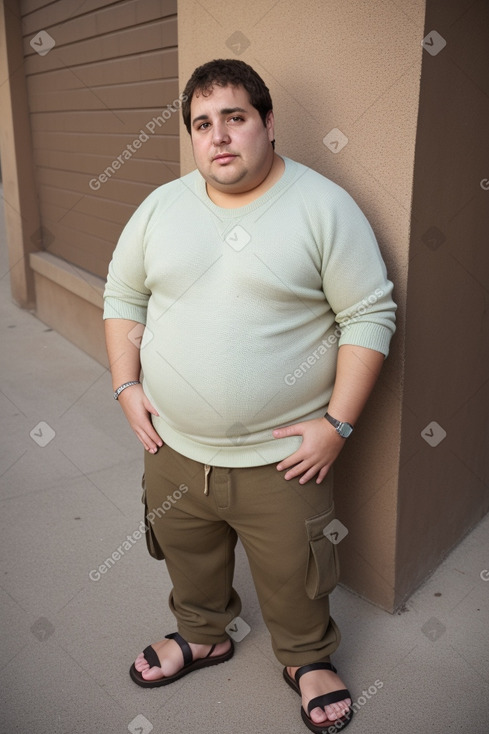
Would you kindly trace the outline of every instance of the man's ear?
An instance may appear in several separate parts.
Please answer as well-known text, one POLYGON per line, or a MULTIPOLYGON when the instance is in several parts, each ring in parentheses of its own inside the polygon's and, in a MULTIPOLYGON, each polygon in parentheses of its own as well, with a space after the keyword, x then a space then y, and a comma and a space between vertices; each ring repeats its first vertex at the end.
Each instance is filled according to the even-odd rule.
POLYGON ((274 127, 275 126, 273 110, 269 110, 266 116, 265 125, 267 129, 268 136, 271 143, 275 138, 274 127))

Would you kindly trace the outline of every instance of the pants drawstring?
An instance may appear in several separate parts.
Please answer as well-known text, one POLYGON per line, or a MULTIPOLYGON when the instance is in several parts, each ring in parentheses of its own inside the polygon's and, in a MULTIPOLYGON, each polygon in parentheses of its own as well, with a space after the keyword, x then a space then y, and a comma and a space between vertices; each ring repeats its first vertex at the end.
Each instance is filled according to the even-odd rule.
POLYGON ((211 466, 206 464, 204 466, 204 495, 208 495, 209 493, 208 478, 211 470, 211 466))

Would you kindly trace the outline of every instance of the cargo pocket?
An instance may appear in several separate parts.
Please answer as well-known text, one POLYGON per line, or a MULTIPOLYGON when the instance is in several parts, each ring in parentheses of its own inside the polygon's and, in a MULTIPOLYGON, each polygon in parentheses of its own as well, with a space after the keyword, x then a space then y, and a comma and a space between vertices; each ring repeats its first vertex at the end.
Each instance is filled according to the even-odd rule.
POLYGON ((338 582, 339 572, 339 563, 336 545, 324 535, 323 531, 334 518, 334 503, 329 510, 305 521, 306 528, 309 545, 309 550, 306 574, 305 585, 307 596, 311 599, 318 599, 330 594, 338 582))
POLYGON ((141 486, 143 490, 142 497, 142 501, 144 505, 144 520, 146 529, 146 543, 149 554, 157 560, 164 560, 164 554, 160 547, 154 534, 152 521, 148 521, 148 509, 146 497, 145 476, 143 473, 141 486))

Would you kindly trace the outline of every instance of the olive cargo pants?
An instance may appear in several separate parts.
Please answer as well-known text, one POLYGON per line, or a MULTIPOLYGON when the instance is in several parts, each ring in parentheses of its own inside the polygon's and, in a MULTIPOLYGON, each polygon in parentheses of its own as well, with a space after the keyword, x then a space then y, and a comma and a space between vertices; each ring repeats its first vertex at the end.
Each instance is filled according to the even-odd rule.
POLYGON ((280 663, 287 666, 298 666, 324 660, 339 646, 340 633, 329 612, 329 594, 337 583, 338 567, 336 547, 323 535, 323 530, 334 517, 331 471, 319 486, 314 479, 301 486, 297 479, 285 480, 274 464, 247 468, 210 467, 183 456, 165 444, 155 455, 145 452, 145 472, 143 481, 148 550, 155 558, 165 558, 173 587, 170 597, 170 607, 177 620, 179 633, 189 642, 207 644, 222 642, 228 638, 225 628, 241 611, 241 601, 233 585, 235 545, 239 536, 247 555, 263 618, 271 635, 273 650, 280 663))

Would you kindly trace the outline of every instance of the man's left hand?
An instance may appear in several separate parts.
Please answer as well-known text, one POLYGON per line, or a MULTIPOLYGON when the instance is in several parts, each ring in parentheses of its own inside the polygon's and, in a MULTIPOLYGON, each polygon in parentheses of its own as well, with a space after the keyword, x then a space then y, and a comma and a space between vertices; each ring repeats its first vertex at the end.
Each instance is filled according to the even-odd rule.
POLYGON ((299 435, 303 438, 300 448, 277 465, 277 471, 288 470, 284 476, 288 480, 300 476, 299 483, 303 484, 317 475, 316 483, 320 485, 345 444, 346 440, 339 436, 333 426, 322 417, 273 430, 273 437, 282 438, 299 435))

